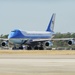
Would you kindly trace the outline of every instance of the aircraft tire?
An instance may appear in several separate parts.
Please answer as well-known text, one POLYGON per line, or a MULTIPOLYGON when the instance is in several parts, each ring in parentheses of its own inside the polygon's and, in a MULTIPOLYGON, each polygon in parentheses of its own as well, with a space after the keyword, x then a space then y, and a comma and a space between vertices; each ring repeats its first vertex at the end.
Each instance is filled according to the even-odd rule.
POLYGON ((36 46, 35 45, 34 50, 38 50, 39 48, 40 47, 36 46))
POLYGON ((43 47, 39 47, 39 50, 44 50, 44 48, 43 47))
POLYGON ((32 48, 33 47, 29 46, 28 45, 27 50, 32 50, 32 48))
POLYGON ((19 47, 20 50, 24 50, 23 49, 22 45, 21 47, 19 47))
POLYGON ((14 47, 13 46, 12 50, 16 50, 18 48, 14 47))

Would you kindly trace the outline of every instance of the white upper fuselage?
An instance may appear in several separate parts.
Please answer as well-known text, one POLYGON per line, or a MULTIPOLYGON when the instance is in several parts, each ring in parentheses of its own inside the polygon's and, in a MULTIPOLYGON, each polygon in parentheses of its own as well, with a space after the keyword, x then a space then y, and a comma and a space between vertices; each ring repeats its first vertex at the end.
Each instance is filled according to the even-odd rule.
POLYGON ((51 32, 41 31, 29 31, 23 32, 22 30, 22 34, 26 36, 28 36, 28 38, 34 38, 32 39, 43 38, 51 38, 52 34, 51 32))

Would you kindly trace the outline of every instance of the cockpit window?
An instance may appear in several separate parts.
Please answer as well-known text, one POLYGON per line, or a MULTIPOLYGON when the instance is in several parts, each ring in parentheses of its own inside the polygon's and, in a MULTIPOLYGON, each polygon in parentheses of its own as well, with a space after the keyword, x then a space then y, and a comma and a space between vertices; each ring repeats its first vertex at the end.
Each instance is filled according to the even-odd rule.
POLYGON ((14 32, 16 31, 12 31, 10 32, 14 32))

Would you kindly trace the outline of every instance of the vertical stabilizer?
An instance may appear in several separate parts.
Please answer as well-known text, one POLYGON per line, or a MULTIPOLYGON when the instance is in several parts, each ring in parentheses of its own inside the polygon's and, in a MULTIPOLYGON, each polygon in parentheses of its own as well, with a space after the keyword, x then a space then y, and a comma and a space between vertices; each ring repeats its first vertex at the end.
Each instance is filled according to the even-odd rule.
POLYGON ((55 17, 56 14, 54 12, 51 18, 46 31, 53 32, 54 32, 54 29, 55 17))

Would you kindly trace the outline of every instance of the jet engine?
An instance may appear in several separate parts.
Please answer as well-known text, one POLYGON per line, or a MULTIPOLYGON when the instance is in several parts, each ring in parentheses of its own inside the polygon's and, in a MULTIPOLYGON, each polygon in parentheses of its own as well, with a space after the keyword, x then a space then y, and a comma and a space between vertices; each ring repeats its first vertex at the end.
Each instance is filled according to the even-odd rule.
POLYGON ((7 41, 3 41, 1 44, 3 46, 5 46, 9 43, 7 41))
POLYGON ((74 45, 75 44, 75 40, 69 40, 68 43, 70 45, 74 45))
POLYGON ((44 45, 47 47, 49 47, 53 46, 53 43, 50 41, 46 41, 44 45))

